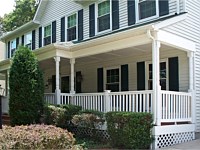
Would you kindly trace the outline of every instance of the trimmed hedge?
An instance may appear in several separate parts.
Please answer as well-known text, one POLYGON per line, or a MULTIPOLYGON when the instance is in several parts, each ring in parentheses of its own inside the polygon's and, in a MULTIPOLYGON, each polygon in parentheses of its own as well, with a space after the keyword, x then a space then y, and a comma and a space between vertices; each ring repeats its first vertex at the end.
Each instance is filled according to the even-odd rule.
POLYGON ((152 115, 148 113, 143 113, 125 112, 108 112, 107 114, 106 112, 107 129, 110 136, 110 141, 112 146, 117 148, 130 149, 148 149, 153 140, 151 136, 151 129, 153 126, 153 122, 152 115))
POLYGON ((79 112, 82 108, 80 106, 70 105, 56 105, 58 106, 50 105, 46 105, 44 108, 44 118, 43 123, 51 125, 55 125, 59 127, 66 128, 68 124, 69 124, 71 120, 74 115, 79 113, 79 112))
POLYGON ((39 67, 38 61, 35 55, 31 50, 26 47, 20 46, 15 53, 12 63, 10 71, 10 77, 9 81, 10 89, 9 112, 9 113, 11 120, 11 125, 24 125, 28 124, 39 123, 42 114, 44 102, 43 100, 44 96, 44 85, 43 76, 42 72, 39 67))
POLYGON ((73 136, 73 134, 64 129, 58 128, 54 126, 44 125, 30 125, 28 126, 16 126, 14 127, 4 126, 2 130, 0 130, 0 149, 81 149, 83 148, 79 145, 75 145, 75 139, 73 136))

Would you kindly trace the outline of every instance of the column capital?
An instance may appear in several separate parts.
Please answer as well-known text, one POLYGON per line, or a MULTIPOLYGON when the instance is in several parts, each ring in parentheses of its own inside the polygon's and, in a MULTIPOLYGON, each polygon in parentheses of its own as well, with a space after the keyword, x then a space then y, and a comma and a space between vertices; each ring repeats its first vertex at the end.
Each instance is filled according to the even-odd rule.
POLYGON ((70 60, 70 64, 75 64, 75 58, 71 58, 70 60))
POLYGON ((193 57, 194 57, 194 52, 190 51, 188 52, 187 53, 187 57, 190 57, 188 58, 193 57))
POLYGON ((54 59, 56 62, 60 62, 60 57, 59 56, 55 56, 54 59))

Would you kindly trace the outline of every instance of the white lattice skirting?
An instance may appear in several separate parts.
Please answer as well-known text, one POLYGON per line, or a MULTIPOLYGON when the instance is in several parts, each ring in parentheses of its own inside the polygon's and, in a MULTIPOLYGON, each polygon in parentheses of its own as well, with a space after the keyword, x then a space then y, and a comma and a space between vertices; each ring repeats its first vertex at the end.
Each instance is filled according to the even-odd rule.
POLYGON ((162 126, 155 126, 153 130, 153 133, 155 140, 154 139, 153 149, 156 149, 165 147, 185 142, 190 141, 195 139, 195 126, 193 124, 190 124, 186 125, 180 125, 162 126))

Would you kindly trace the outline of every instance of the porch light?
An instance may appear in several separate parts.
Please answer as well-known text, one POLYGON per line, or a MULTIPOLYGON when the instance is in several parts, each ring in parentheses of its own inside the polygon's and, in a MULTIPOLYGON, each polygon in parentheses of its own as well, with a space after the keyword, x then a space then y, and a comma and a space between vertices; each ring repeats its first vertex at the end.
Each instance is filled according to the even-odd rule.
POLYGON ((4 90, 1 86, 0 84, 0 129, 2 129, 2 97, 4 94, 4 90))

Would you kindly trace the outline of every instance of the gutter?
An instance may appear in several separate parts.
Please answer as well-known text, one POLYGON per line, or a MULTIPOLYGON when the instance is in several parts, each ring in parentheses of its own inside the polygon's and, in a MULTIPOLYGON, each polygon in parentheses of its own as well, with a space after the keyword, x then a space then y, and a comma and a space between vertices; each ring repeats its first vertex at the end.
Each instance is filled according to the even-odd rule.
POLYGON ((27 29, 32 27, 33 25, 37 25, 35 26, 40 25, 40 22, 36 21, 31 21, 27 23, 12 31, 8 32, 1 37, 0 40, 0 41, 5 42, 5 40, 17 34, 19 33, 17 32, 22 32, 27 29))

